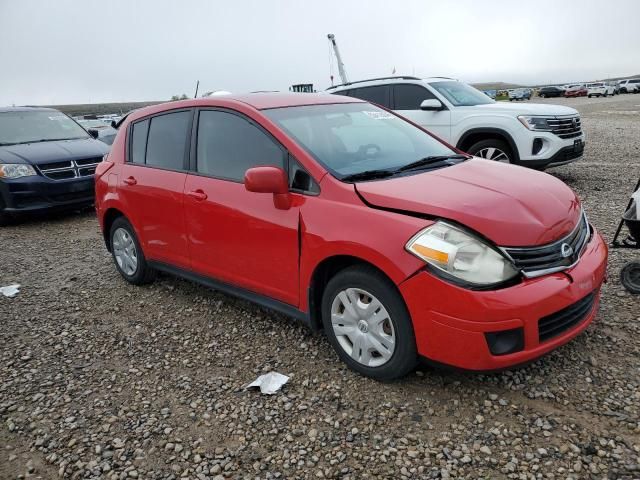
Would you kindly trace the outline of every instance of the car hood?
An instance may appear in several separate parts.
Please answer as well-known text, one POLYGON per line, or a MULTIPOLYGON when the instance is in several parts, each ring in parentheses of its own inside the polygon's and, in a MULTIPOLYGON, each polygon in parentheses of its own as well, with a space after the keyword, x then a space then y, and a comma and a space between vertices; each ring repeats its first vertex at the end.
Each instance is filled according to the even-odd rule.
POLYGON ((109 148, 105 144, 92 138, 87 139, 67 140, 45 142, 4 146, 0 146, 0 163, 24 163, 37 165, 50 162, 61 161, 92 157, 100 157, 109 152, 109 148))
POLYGON ((578 111, 572 108, 560 105, 528 103, 521 103, 495 102, 497 103, 479 105, 472 107, 472 108, 489 112, 508 113, 518 115, 551 115, 555 116, 570 115, 577 115, 578 111))
POLYGON ((457 165, 429 172, 386 180, 357 183, 355 187, 360 196, 372 207, 422 214, 429 217, 448 219, 472 229, 501 246, 535 246, 552 242, 570 233, 580 218, 581 207, 579 200, 573 191, 561 181, 550 175, 516 166, 498 163, 480 159, 472 159, 457 165))

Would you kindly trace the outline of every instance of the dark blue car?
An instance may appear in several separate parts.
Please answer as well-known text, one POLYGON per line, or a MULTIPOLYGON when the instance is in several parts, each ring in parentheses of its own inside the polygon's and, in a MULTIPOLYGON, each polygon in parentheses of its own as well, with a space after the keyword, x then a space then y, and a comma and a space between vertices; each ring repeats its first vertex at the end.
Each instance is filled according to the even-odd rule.
POLYGON ((94 138, 70 117, 54 109, 23 107, 0 108, 0 225, 5 224, 13 215, 52 209, 72 209, 92 205, 94 200, 94 175, 95 167, 109 150, 108 146, 94 138))

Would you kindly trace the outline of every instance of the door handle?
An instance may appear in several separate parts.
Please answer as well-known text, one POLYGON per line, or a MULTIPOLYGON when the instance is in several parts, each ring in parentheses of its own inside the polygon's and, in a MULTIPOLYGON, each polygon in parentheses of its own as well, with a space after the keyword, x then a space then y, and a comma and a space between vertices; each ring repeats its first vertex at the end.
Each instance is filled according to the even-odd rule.
POLYGON ((124 179, 123 182, 128 185, 135 185, 137 184, 137 180, 134 177, 130 176, 129 177, 124 179))
POLYGON ((187 195, 193 198, 198 201, 202 201, 207 199, 208 197, 206 193, 202 190, 200 189, 196 189, 198 190, 188 192, 187 195))

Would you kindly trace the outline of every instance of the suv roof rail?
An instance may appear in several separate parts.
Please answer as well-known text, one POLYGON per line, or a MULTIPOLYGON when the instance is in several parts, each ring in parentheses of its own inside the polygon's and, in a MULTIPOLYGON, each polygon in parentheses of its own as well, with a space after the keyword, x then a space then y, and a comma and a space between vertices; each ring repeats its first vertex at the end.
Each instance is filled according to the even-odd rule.
POLYGON ((372 81, 385 80, 395 79, 416 80, 421 80, 421 78, 413 76, 389 76, 387 77, 383 77, 367 79, 357 81, 349 82, 329 87, 327 90, 334 89, 340 87, 361 83, 372 81))

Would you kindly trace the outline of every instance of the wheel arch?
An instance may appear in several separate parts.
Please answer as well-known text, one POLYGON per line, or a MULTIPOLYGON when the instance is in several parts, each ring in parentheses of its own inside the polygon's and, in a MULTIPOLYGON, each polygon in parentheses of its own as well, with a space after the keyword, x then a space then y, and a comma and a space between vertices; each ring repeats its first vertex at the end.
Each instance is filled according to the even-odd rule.
MULTIPOLYGON (((359 265, 371 268, 387 278, 391 284, 396 285, 392 278, 383 270, 369 261, 363 258, 347 254, 337 254, 323 259, 314 268, 308 290, 308 308, 310 324, 312 330, 317 331, 322 329, 321 307, 322 299, 326 286, 330 279, 343 270, 350 267, 359 265)), ((402 297, 398 289, 398 293, 402 297)))
POLYGON ((499 128, 485 127, 473 128, 466 131, 462 134, 456 145, 457 148, 465 152, 470 147, 478 141, 490 139, 498 139, 506 142, 509 146, 516 162, 520 160, 519 152, 516 144, 512 136, 504 130, 499 128))
POLYGON ((126 217, 123 212, 116 208, 112 207, 106 210, 103 217, 103 237, 107 250, 111 253, 110 231, 114 221, 120 217, 126 217))

